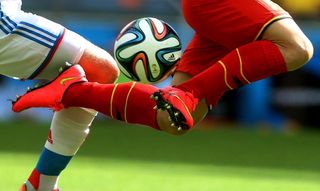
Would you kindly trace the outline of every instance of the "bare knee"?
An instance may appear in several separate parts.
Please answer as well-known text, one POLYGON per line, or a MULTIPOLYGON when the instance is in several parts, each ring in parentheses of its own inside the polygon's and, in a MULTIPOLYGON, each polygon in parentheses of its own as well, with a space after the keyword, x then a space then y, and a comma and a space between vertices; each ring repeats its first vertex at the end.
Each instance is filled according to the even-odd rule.
POLYGON ((282 54, 283 55, 287 65, 288 70, 291 71, 295 70, 303 66, 304 65, 312 58, 313 54, 313 47, 310 41, 306 38, 299 38, 292 42, 288 42, 285 46, 278 45, 282 54))
POLYGON ((292 19, 283 19, 272 24, 268 28, 263 35, 262 38, 266 40, 270 40, 278 46, 283 56, 289 71, 295 70, 301 67, 305 64, 312 58, 313 54, 313 47, 310 41, 292 19))
POLYGON ((116 62, 110 54, 104 50, 92 44, 89 44, 85 50, 81 58, 80 59, 79 64, 82 66, 86 73, 87 79, 90 81, 102 83, 104 84, 109 83, 114 83, 118 78, 120 74, 120 72, 117 66, 116 62))

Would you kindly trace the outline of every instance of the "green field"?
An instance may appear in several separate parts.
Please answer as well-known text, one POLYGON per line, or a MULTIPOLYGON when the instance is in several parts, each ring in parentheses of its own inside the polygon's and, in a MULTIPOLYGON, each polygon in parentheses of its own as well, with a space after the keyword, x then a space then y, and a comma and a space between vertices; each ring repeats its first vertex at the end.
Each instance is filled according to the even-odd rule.
MULTIPOLYGON (((95 122, 90 135, 81 149, 61 177, 60 186, 63 191, 174 191, 178 190, 185 191, 320 191, 320 131, 306 131, 287 134, 253 130, 244 128, 226 127, 218 124, 216 128, 205 129, 204 127, 194 130, 183 136, 177 137, 158 132, 148 128, 136 126, 131 126, 106 120, 95 122)), ((48 129, 48 124, 37 124, 30 120, 11 123, 0 123, 0 131, 1 135, 0 144, 0 191, 6 191, 17 190, 20 185, 28 176, 36 162, 45 140, 48 129)))

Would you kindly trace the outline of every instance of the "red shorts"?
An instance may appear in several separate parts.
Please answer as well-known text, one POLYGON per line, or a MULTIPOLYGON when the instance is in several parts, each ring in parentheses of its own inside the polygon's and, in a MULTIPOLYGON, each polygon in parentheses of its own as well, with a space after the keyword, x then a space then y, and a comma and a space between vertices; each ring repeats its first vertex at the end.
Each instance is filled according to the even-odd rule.
MULTIPOLYGON (((176 71, 187 73, 193 76, 201 72, 215 63, 231 51, 241 46, 259 39, 260 36, 268 25, 277 20, 285 18, 291 18, 290 15, 279 6, 269 0, 182 0, 182 8, 184 17, 190 26, 194 29, 195 33, 192 39, 188 45, 177 67, 176 71)), ((206 101, 210 104, 210 99, 206 101)))
POLYGON ((188 45, 177 68, 178 71, 185 72, 193 76, 207 68, 223 57, 231 51, 241 46, 254 41, 258 39, 260 35, 269 24, 277 20, 290 17, 289 14, 276 4, 268 0, 182 0, 182 8, 185 19, 195 32, 194 36, 188 45))

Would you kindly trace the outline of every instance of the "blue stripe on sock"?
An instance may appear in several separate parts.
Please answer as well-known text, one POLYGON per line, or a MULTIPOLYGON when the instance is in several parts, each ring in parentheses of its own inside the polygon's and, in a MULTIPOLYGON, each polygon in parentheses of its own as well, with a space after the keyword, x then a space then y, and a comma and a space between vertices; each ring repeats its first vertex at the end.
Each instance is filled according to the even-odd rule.
POLYGON ((73 156, 64 156, 53 152, 45 148, 44 148, 42 152, 38 162, 36 168, 41 174, 52 176, 58 176, 61 172, 68 164, 70 161, 72 157, 73 156))

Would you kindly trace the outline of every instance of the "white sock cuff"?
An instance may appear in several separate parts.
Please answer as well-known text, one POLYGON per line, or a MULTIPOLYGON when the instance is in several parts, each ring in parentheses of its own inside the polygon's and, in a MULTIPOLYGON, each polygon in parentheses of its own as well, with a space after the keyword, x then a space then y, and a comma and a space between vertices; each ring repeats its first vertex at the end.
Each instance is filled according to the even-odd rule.
POLYGON ((68 108, 55 113, 52 121, 50 131, 47 142, 46 141, 45 147, 51 151, 55 152, 55 153, 67 156, 71 156, 75 155, 79 148, 82 144, 86 138, 89 133, 89 128, 92 122, 97 114, 97 112, 92 110, 81 108, 68 108))

